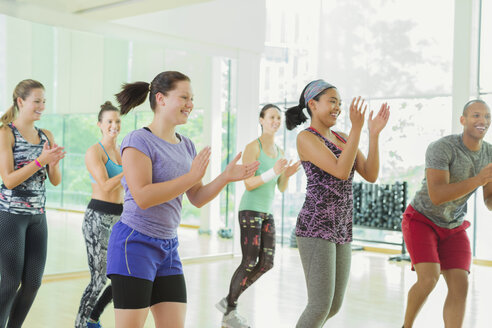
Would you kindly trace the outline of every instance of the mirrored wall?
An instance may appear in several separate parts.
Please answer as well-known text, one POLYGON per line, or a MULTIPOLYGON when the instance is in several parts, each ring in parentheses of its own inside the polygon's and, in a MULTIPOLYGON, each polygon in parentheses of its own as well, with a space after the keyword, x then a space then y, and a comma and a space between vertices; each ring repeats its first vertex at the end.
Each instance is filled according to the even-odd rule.
MULTIPOLYGON (((215 172, 210 172, 206 178, 217 175, 217 171, 224 167, 235 152, 235 118, 234 79, 235 59, 208 51, 199 52, 156 40, 150 41, 146 38, 128 39, 123 35, 118 37, 35 23, 0 14, 0 91, 2 111, 10 106, 12 90, 20 80, 30 78, 38 80, 44 84, 46 91, 46 110, 37 126, 53 132, 56 142, 64 146, 68 154, 61 163, 62 183, 57 187, 47 184, 47 213, 49 229, 48 256, 46 274, 87 270, 87 258, 81 228, 84 210, 91 197, 91 186, 84 160, 86 150, 99 140, 101 134, 97 125, 97 115, 101 104, 108 100, 115 102, 114 94, 118 92, 122 83, 136 81, 150 81, 160 72, 167 70, 181 71, 190 77, 194 94, 194 108, 187 124, 179 127, 178 131, 191 139, 198 150, 210 144, 216 154, 215 172), (218 127, 212 131, 211 126, 218 127)), ((212 205, 199 209, 193 206, 183 196, 182 225, 179 230, 181 258, 188 258, 232 252, 232 239, 221 239, 211 227, 233 227, 232 220, 235 199, 234 188, 226 188, 212 205)), ((149 104, 145 103, 123 118, 119 141, 129 132, 149 124, 153 116, 149 104)))

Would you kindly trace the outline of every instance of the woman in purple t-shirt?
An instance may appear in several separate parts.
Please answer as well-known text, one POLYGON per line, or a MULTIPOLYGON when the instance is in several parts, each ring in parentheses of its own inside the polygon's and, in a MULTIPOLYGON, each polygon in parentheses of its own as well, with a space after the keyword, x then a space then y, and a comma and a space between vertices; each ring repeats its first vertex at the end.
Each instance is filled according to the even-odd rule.
POLYGON ((378 139, 389 118, 389 106, 383 104, 377 116, 373 119, 373 112, 369 116, 369 151, 367 159, 358 148, 361 131, 367 106, 363 107, 364 101, 353 98, 350 108, 350 118, 352 126, 349 136, 331 129, 335 124, 340 113, 341 99, 336 87, 322 80, 316 80, 308 84, 301 94, 299 104, 286 112, 286 125, 289 130, 306 121, 307 117, 303 112, 304 107, 311 118, 311 126, 300 132, 297 138, 298 153, 307 176, 306 198, 297 220, 296 233, 300 255, 305 274, 308 294, 308 303, 298 322, 296 327, 320 327, 340 310, 348 280, 351 260, 352 222, 353 196, 352 191, 352 181, 355 169, 364 179, 370 182, 376 181, 379 170, 378 139))
POLYGON ((193 205, 200 207, 214 198, 229 182, 241 180, 252 176, 258 167, 258 162, 238 166, 239 154, 214 181, 204 186, 201 181, 209 162, 211 147, 206 147, 197 154, 191 140, 175 132, 176 126, 186 123, 193 108, 193 96, 189 77, 173 70, 159 73, 150 83, 140 82, 125 84, 117 97, 123 115, 144 102, 148 93, 151 108, 154 113, 153 121, 146 127, 129 133, 124 139, 120 148, 124 175, 122 183, 125 190, 124 209, 120 220, 113 228, 108 247, 107 274, 112 280, 116 327, 143 327, 150 308, 157 327, 184 327, 186 308, 186 289, 182 266, 177 249, 178 244, 177 231, 180 222, 182 194, 186 192, 188 198, 193 205))

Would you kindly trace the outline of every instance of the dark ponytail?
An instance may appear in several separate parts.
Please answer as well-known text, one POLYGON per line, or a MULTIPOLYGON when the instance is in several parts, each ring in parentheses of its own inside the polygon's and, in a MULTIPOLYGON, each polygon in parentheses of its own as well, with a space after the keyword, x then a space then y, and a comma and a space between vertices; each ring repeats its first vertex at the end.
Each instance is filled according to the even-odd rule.
POLYGON ((285 112, 286 120, 286 126, 288 130, 292 130, 299 125, 307 121, 306 115, 302 112, 305 107, 310 117, 312 117, 312 113, 308 105, 306 105, 305 96, 306 90, 312 83, 313 85, 310 90, 311 94, 314 88, 316 96, 312 97, 315 101, 319 101, 320 97, 328 90, 336 87, 322 80, 318 80, 310 82, 306 85, 301 94, 298 105, 290 108, 285 112))
POLYGON ((122 85, 122 91, 115 95, 117 100, 120 105, 121 113, 122 115, 126 115, 130 110, 138 106, 143 103, 146 99, 147 95, 149 91, 149 83, 139 81, 141 82, 126 83, 122 85))
MULTIPOLYGON (((286 122, 286 126, 288 130, 292 130, 299 125, 307 121, 307 118, 303 112, 303 110, 306 106, 305 105, 305 100, 304 95, 305 91, 309 84, 302 90, 298 105, 288 108, 285 114, 286 122)), ((311 116, 311 112, 308 106, 307 110, 309 115, 311 116)))
POLYGON ((155 110, 156 105, 155 96, 159 92, 165 95, 176 87, 177 82, 182 81, 190 81, 189 77, 177 71, 166 71, 160 73, 154 78, 150 84, 146 82, 136 82, 123 84, 121 92, 115 95, 121 109, 121 114, 124 115, 134 108, 142 104, 145 100, 149 93, 149 100, 152 110, 155 110))

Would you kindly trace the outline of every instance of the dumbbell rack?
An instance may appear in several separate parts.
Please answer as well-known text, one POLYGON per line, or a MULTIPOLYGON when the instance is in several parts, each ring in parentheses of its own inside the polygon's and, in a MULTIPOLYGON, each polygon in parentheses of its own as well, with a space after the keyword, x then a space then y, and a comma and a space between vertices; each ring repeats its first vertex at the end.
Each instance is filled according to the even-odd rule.
MULTIPOLYGON (((362 182, 353 182, 353 199, 354 203, 353 220, 354 227, 391 231, 401 231, 401 225, 402 215, 405 209, 407 200, 407 182, 396 182, 393 184, 370 184, 362 182)), ((402 247, 401 255, 391 257, 390 260, 394 260, 398 261, 405 260, 409 260, 402 235, 402 239, 400 243, 367 239, 362 239, 354 238, 354 240, 382 244, 398 245, 402 247)))

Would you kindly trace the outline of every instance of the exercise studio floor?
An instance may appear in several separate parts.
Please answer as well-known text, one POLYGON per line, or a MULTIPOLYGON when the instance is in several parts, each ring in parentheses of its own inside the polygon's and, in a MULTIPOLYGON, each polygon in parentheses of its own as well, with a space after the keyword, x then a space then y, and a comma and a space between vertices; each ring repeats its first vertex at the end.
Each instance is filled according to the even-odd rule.
MULTIPOLYGON (((411 272, 408 262, 401 263, 389 262, 387 255, 362 251, 354 251, 351 275, 344 305, 341 311, 327 326, 342 328, 360 327, 389 328, 401 327, 403 315, 406 293, 415 280, 415 273, 411 272)), ((252 327, 294 327, 297 319, 302 311, 306 301, 306 292, 304 278, 297 249, 283 248, 278 250, 274 268, 241 296, 239 308, 240 313, 248 318, 252 327)), ((239 262, 238 257, 227 259, 185 264, 185 273, 188 291, 188 307, 186 327, 220 327, 221 315, 213 305, 227 293, 229 279, 239 262)), ((62 327, 72 327, 81 294, 89 279, 88 272, 68 279, 56 279, 44 282, 25 324, 29 328, 62 327)), ((490 307, 492 303, 491 283, 492 267, 473 265, 470 277, 470 286, 467 310, 464 327, 489 327, 491 318, 490 307)), ((416 322, 415 327, 443 327, 441 310, 446 294, 446 287, 442 278, 426 304, 416 322)), ((101 319, 105 328, 115 327, 111 304, 106 310, 101 319)), ((153 321, 150 314, 144 327, 153 327, 153 321)))

